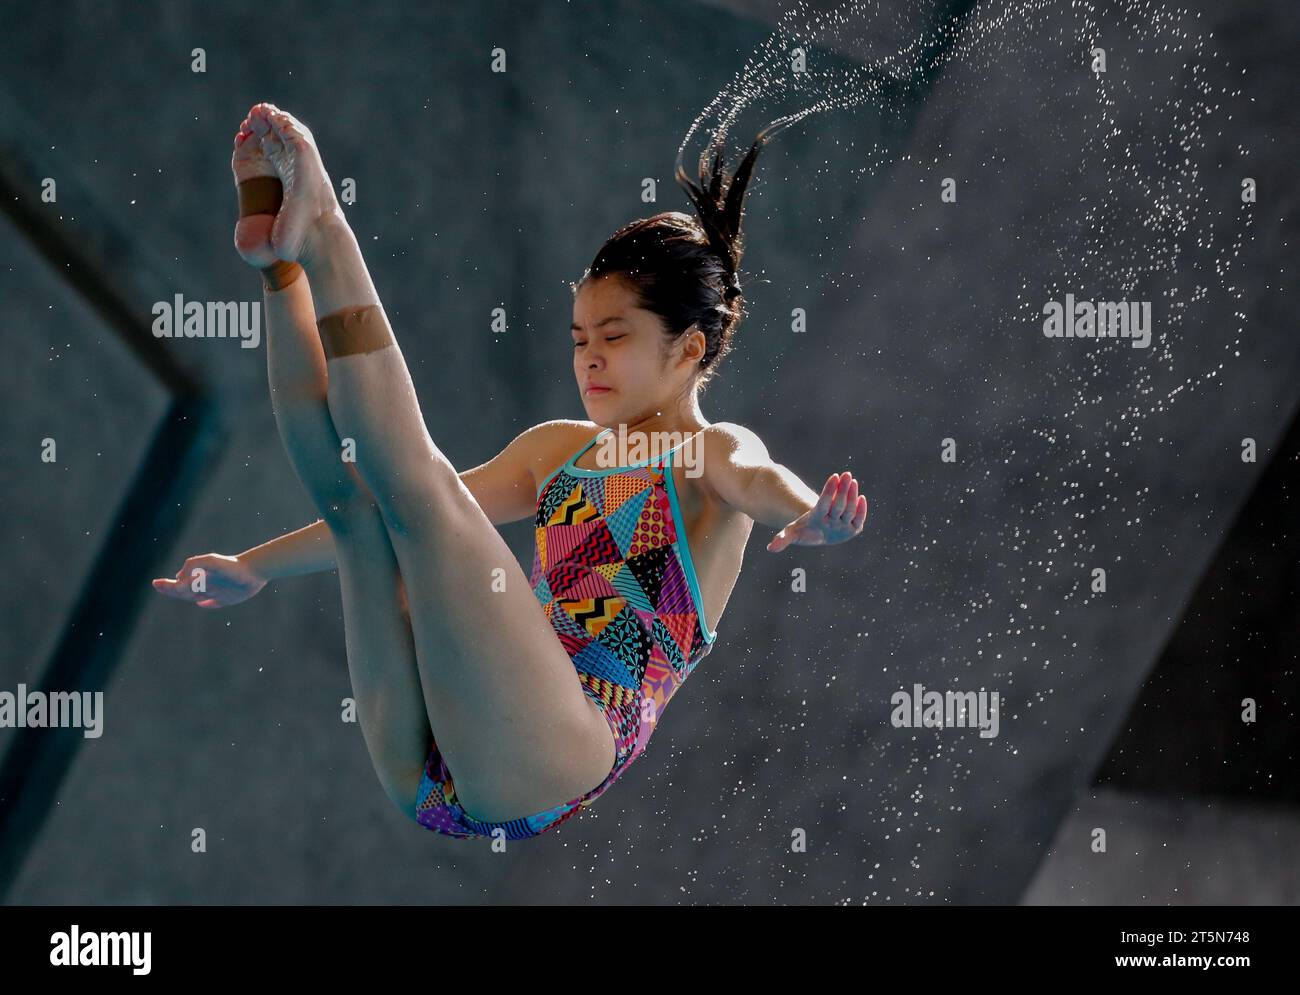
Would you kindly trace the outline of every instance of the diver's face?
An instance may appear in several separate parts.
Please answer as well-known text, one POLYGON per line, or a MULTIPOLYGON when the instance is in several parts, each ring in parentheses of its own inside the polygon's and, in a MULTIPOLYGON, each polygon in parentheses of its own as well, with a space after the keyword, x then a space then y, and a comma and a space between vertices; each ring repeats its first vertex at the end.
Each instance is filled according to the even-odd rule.
POLYGON ((575 379, 589 420, 607 427, 638 421, 645 410, 654 411, 663 407, 666 338, 658 316, 637 306, 634 288, 615 274, 586 280, 575 296, 572 335, 575 379))

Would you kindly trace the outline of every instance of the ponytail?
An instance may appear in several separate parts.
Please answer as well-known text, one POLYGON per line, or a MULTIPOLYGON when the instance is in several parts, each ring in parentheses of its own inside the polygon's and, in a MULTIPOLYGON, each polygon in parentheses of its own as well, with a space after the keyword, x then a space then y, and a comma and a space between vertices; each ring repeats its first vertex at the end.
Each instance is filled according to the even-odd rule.
POLYGON ((692 182, 682 165, 682 151, 678 155, 674 175, 695 207, 695 216, 673 210, 627 223, 606 241, 580 281, 572 285, 575 293, 585 281, 617 273, 635 287, 640 306, 661 317, 667 342, 672 342, 694 326, 705 335, 706 345, 696 385, 702 389, 713 379, 720 360, 731 350, 734 333, 745 311, 738 273, 744 250, 743 220, 744 200, 759 152, 770 136, 794 121, 783 117, 763 128, 732 176, 723 169, 725 142, 718 138, 700 159, 699 183, 692 182))

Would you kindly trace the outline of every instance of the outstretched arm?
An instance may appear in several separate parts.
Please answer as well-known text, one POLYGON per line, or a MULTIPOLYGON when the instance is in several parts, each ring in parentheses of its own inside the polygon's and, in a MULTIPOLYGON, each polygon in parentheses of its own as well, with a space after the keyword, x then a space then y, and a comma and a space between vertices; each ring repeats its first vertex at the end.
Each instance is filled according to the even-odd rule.
POLYGON ((212 553, 188 557, 174 578, 155 578, 152 583, 159 593, 177 600, 188 601, 202 608, 225 608, 241 603, 256 595, 271 580, 332 569, 336 566, 334 545, 330 531, 322 520, 274 539, 234 556, 212 553))
POLYGON ((867 516, 867 499, 859 494, 857 482, 848 471, 829 476, 819 496, 786 466, 773 461, 762 441, 752 431, 733 423, 718 423, 711 427, 704 449, 704 477, 709 487, 725 502, 758 522, 781 530, 766 547, 776 553, 792 544, 824 545, 846 541, 861 532, 867 516))
POLYGON ((337 564, 333 539, 330 530, 322 519, 310 525, 278 537, 238 554, 237 558, 245 562, 258 574, 269 581, 286 577, 297 576, 335 569, 337 564))
MULTIPOLYGON (((212 553, 188 557, 174 578, 156 578, 152 586, 163 595, 205 608, 222 608, 241 603, 256 595, 269 581, 335 569, 337 563, 333 537, 324 520, 270 540, 233 556, 212 553)), ((513 522, 531 516, 537 502, 531 464, 539 450, 545 459, 554 422, 547 422, 522 432, 493 460, 460 473, 459 478, 494 524, 513 522)))

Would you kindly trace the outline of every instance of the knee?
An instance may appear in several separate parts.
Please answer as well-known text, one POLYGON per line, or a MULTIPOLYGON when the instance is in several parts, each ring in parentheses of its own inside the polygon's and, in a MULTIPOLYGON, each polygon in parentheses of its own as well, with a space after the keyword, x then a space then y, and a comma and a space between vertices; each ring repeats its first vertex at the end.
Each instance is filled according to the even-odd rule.
POLYGON ((404 489, 394 494, 376 495, 377 510, 391 535, 407 538, 425 530, 434 505, 432 496, 404 489))
POLYGON ((323 519, 332 527, 343 529, 377 513, 376 502, 354 469, 346 464, 323 464, 319 461, 312 463, 297 459, 292 461, 298 476, 323 519))
POLYGON ((318 497, 317 505, 322 518, 333 534, 356 535, 363 529, 384 528, 378 505, 366 492, 358 491, 340 491, 318 497))
POLYGON ((444 527, 451 516, 458 515, 465 501, 474 502, 473 496, 449 463, 443 466, 430 465, 426 468, 403 473, 402 479, 394 486, 374 491, 374 501, 387 527, 392 534, 411 538, 444 527))

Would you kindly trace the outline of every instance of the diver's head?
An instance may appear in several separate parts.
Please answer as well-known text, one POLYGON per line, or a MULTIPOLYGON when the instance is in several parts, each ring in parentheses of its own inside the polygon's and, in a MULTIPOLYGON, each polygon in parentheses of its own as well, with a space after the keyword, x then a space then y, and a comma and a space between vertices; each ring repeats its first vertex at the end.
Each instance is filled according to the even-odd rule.
POLYGON ((572 334, 575 378, 589 419, 605 426, 639 422, 649 413, 672 408, 675 400, 688 394, 704 353, 705 337, 694 329, 674 338, 666 334, 664 319, 644 306, 636 286, 621 273, 610 273, 595 277, 585 277, 575 291, 572 334))
POLYGON ((744 196, 761 143, 760 136, 731 178, 723 168, 723 146, 717 143, 701 161, 699 185, 692 182, 678 165, 677 178, 695 206, 695 217, 681 212, 664 212, 626 224, 609 238, 574 288, 574 373, 590 420, 606 425, 640 420, 644 415, 690 401, 711 381, 722 358, 731 350, 734 333, 745 312, 737 274, 743 251, 742 217, 744 196), (610 388, 604 392, 589 390, 592 384, 610 388))

